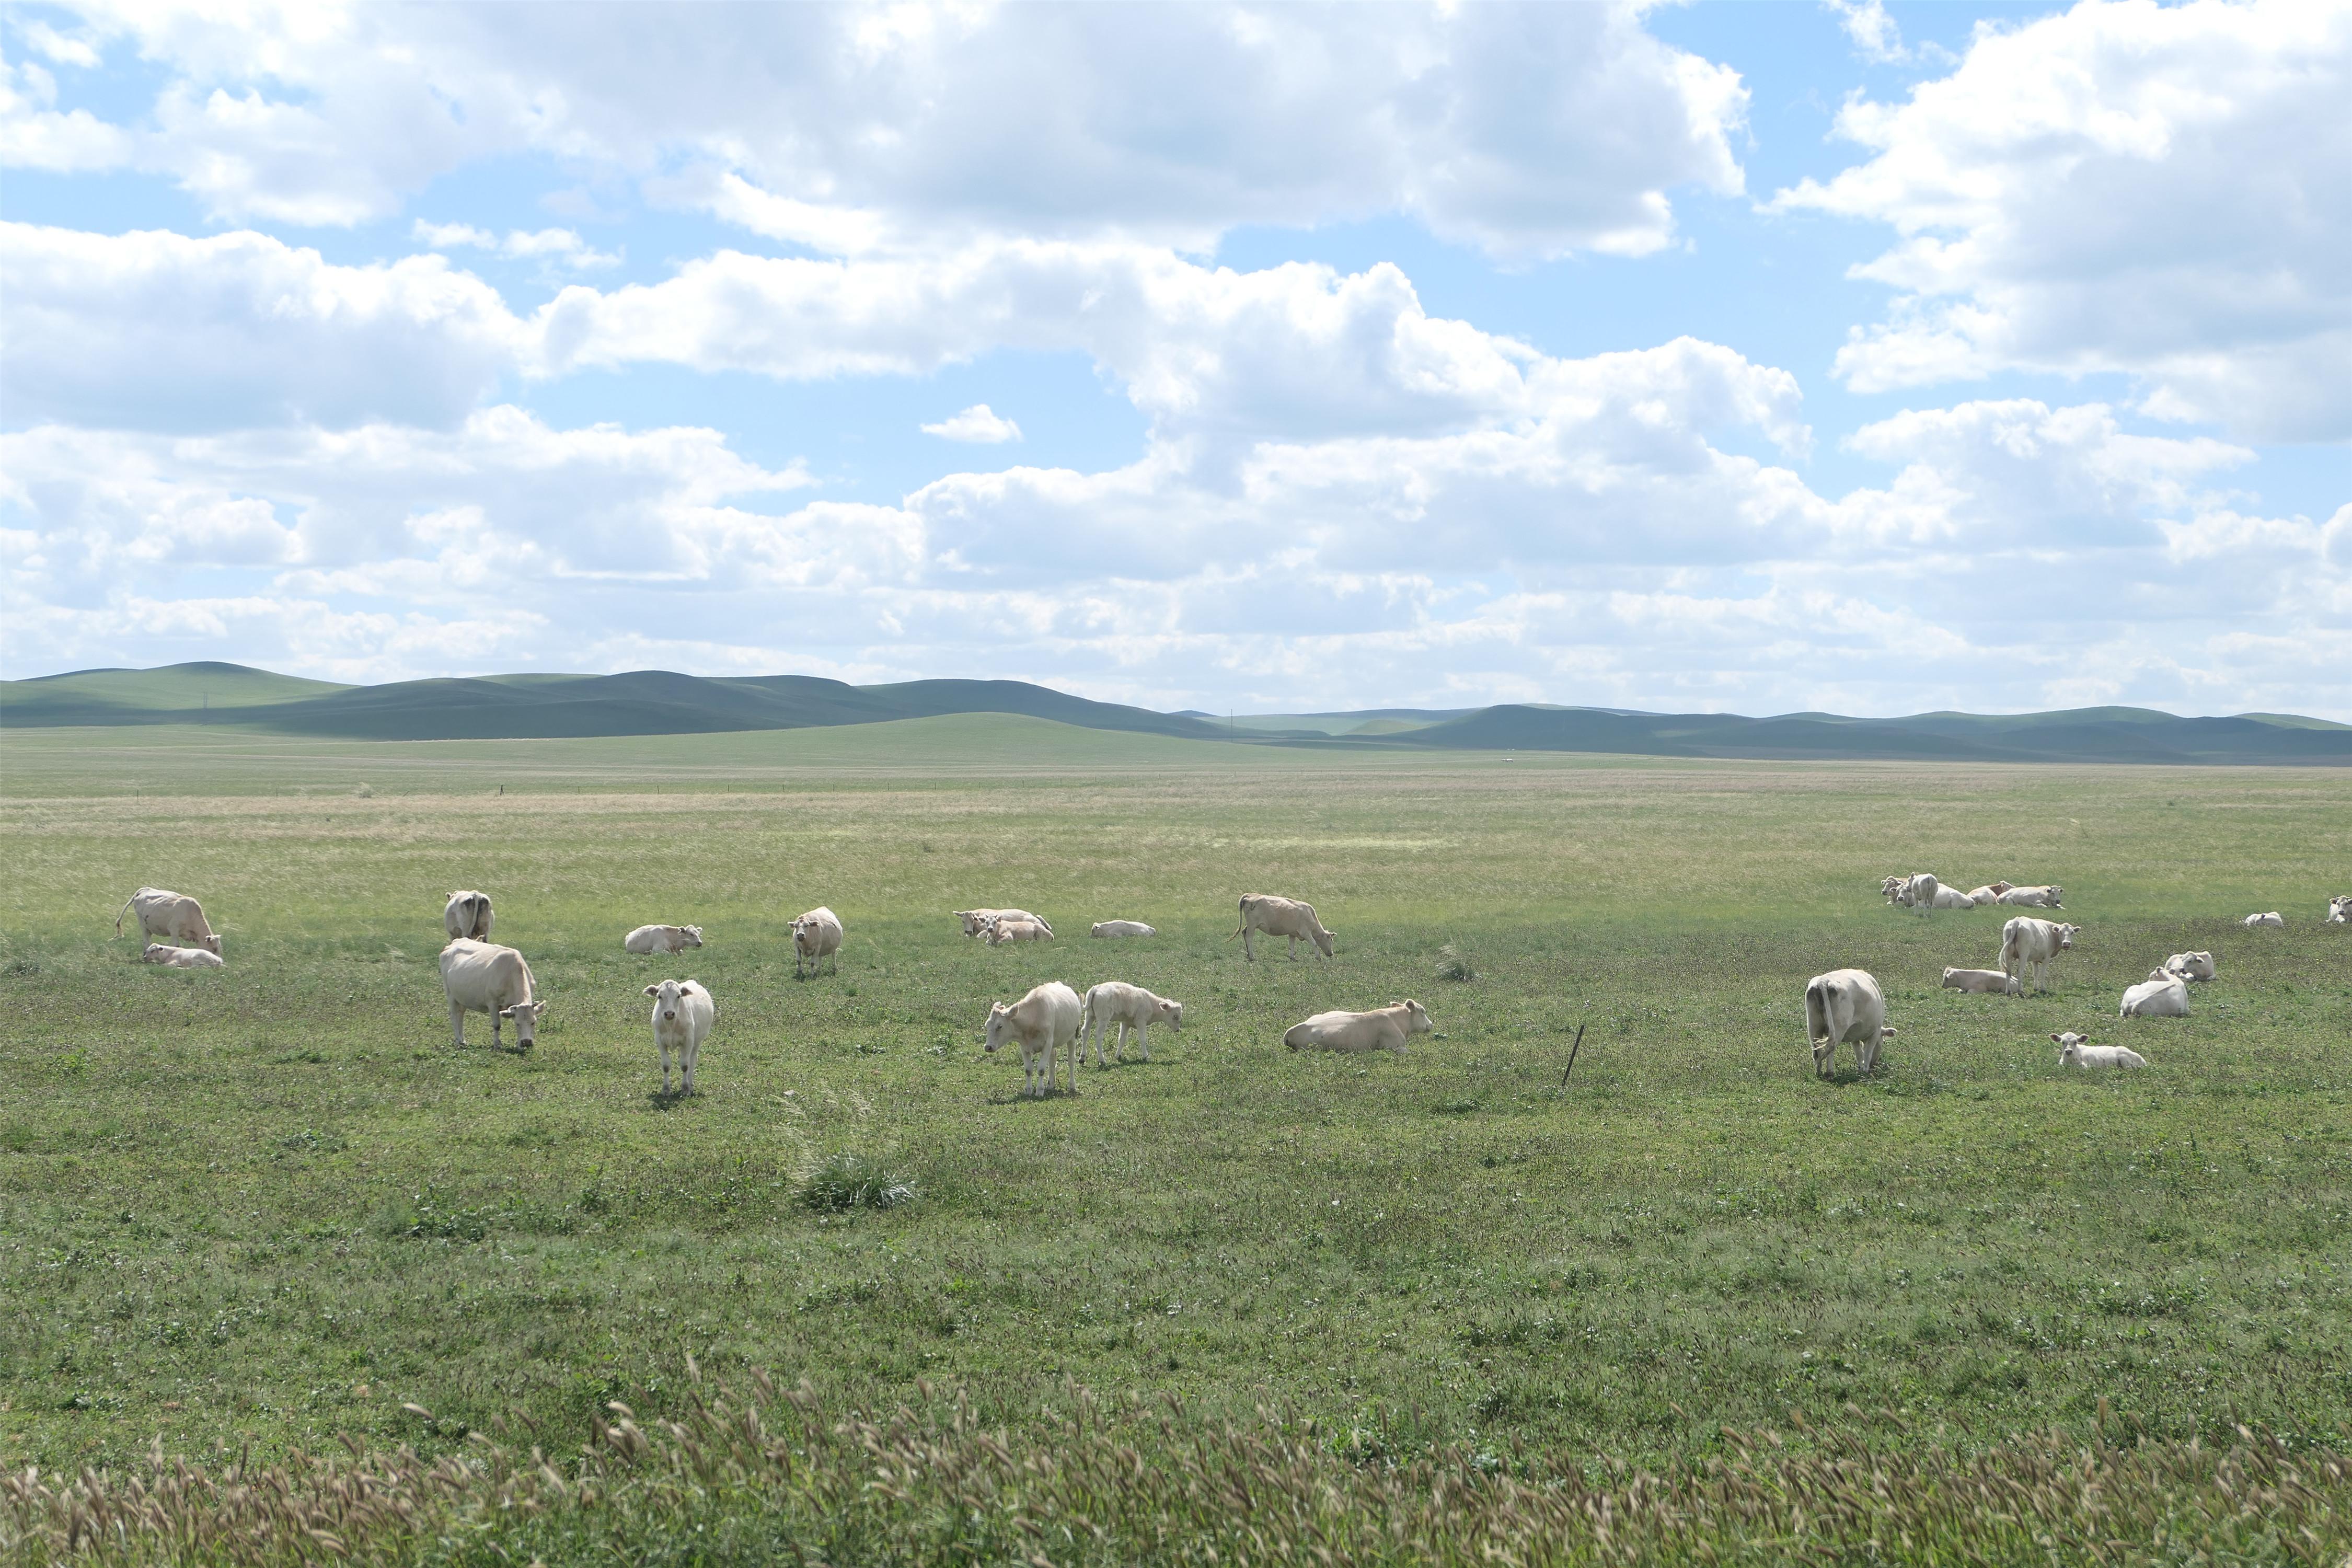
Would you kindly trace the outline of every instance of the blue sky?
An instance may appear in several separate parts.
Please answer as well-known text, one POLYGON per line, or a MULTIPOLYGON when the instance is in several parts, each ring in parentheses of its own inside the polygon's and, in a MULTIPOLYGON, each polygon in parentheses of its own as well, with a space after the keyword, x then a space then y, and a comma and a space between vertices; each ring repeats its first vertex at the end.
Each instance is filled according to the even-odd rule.
POLYGON ((522 669, 1013 677, 1150 706, 1242 711, 1532 700, 1675 710, 2005 710, 2117 701, 2206 713, 2281 709, 2352 720, 2352 5, 1891 5, 1367 6, 331 6, 225 12, 14 5, 0 15, 1 675, 218 658, 350 681, 522 669))

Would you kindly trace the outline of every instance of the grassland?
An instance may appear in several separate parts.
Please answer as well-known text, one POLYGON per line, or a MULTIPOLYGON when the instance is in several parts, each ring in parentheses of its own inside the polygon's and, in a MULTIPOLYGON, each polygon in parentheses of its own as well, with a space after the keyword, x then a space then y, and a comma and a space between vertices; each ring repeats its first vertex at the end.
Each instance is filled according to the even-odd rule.
POLYGON ((139 1454, 414 1444, 428 1458, 495 1424, 569 1451, 613 1399, 644 1421, 694 1407, 688 1377, 806 1379, 828 1408, 933 1407, 918 1384, 961 1390, 973 1422, 1051 1437, 1082 1384, 1108 1399, 1174 1394, 1202 1428, 1272 1409, 1348 1463, 1542 1448, 1668 1465, 1804 1412, 1897 1454, 1967 1454, 2053 1425, 2225 1443, 2243 1422, 2299 1446, 2347 1441, 2352 934, 2318 924, 2326 896, 2352 883, 2352 776, 2341 771, 1930 768, 1284 753, 970 718, 751 736, 368 746, 159 731, 12 732, 0 754, 7 879, 0 946, 0 1457, 68 1469, 139 1454), (1018 1101, 1019 1066, 978 1051, 985 1006, 1042 979, 1118 976, 1182 999, 1189 1026, 1144 1064, 1084 1073, 1076 1098, 1018 1101), (1879 876, 2061 881, 2085 936, 2047 998, 1969 998, 1935 988, 1943 963, 1991 963, 2000 916, 1888 910, 1879 876), (530 1058, 452 1048, 433 964, 443 895, 482 886, 556 1005, 530 1058), (1848 963, 1881 975, 1901 1035, 1879 1079, 1812 1080, 1798 1020, 1804 977, 1848 963), (226 935, 230 969, 192 975, 141 968, 112 912, 143 881, 199 894, 226 935), (722 1007, 694 1101, 661 1101, 640 986, 673 973, 703 978, 722 1007), (1279 1033, 1309 1011, 1421 997, 1442 1031, 1399 1060, 1289 1056, 1279 1033), (1341 939, 1337 963, 1242 962, 1231 910, 1252 889, 1310 897, 1341 939), (2117 1024, 2115 997, 2168 952, 2210 947, 2222 971, 2186 1020, 2117 1024), (814 1163, 845 1151, 911 1183, 917 1201, 885 1213, 812 1211, 799 1194, 814 1163), (959 939, 946 911, 984 900, 1037 908, 1065 934, 1053 948, 988 951, 959 939), (782 920, 823 901, 849 929, 839 975, 795 982, 782 920), (2063 1027, 2134 1044, 2155 1066, 2137 1077, 2061 1076, 2045 1037, 2063 1027), (620 932, 654 919, 701 923, 712 945, 678 962, 626 957, 620 932), (1149 919, 1157 942, 1088 943, 1088 919, 1149 919), (2289 929, 2247 933, 2235 917, 2273 907, 2289 929), (1449 943, 1478 977, 1436 978, 1449 943))

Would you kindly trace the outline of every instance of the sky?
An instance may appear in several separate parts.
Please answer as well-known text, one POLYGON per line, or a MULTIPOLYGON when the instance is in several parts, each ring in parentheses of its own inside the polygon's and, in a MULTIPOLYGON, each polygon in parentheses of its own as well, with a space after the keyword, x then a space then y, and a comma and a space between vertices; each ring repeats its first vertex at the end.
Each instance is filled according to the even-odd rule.
POLYGON ((2265 3, 1183 5, 222 4, 0 9, 0 676, 217 658, 346 682, 528 670, 1018 678, 1105 700, 1222 713, 1535 701, 1681 711, 2012 711, 2106 703, 2352 718, 2352 0, 2265 3))

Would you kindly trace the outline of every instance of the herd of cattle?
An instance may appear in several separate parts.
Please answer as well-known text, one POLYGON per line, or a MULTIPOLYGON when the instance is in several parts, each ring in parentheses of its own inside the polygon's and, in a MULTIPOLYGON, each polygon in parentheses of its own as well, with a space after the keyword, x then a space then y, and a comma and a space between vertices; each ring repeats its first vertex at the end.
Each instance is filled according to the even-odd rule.
MULTIPOLYGON (((1898 1032, 1885 1023, 1885 1002, 1878 981, 1865 970, 1843 969, 1815 976, 1806 989, 1807 1029, 1818 1076, 1829 1075, 1838 1046, 1850 1044, 1864 1074, 1874 1069, 1883 1046, 1898 1032)), ((2020 915, 2004 923, 1998 970, 1944 968, 1942 988, 2021 996, 2030 973, 2035 991, 2046 989, 2049 963, 2071 948, 2082 927, 2020 915)), ((1884 878, 1881 890, 1887 902, 1925 913, 1933 909, 1969 909, 1997 904, 2063 910, 2063 889, 2054 885, 2022 887, 1999 880, 1964 894, 1941 883, 1932 872, 1884 878)), ((2215 980, 2218 973, 2211 952, 2173 953, 2145 980, 2126 989, 2119 1006, 2118 1017, 2188 1016, 2188 985, 2215 980)), ((2065 1032, 2049 1037, 2059 1046, 2061 1065, 2083 1068, 2144 1068, 2147 1060, 2127 1047, 2094 1046, 2086 1036, 2065 1032)), ((2331 897, 2326 923, 2352 924, 2352 895, 2331 897)), ((2284 928, 2284 920, 2277 910, 2244 916, 2245 928, 2284 928)))
MULTIPOLYGON (((1056 1060, 1066 1057, 1072 1092, 1089 1035, 1097 1068, 1107 1065, 1103 1036, 1111 1034, 1109 1059, 1122 1061, 1126 1030, 1133 1026, 1143 1060, 1153 1024, 1181 1033, 1183 1005, 1135 984, 1112 980, 1080 994, 1059 981, 1035 986, 1015 1003, 992 1005, 983 1034, 986 1052, 1017 1045, 1024 1065, 1024 1093, 1042 1098, 1057 1088, 1056 1060)), ((548 1004, 520 951, 488 941, 495 917, 488 894, 467 889, 450 894, 443 916, 449 939, 438 960, 456 1045, 462 1049, 467 1013, 489 1016, 495 1047, 502 1048, 502 1023, 514 1024, 518 1051, 530 1048, 548 1004)), ((1840 969, 1812 978, 1805 990, 1806 1028, 1817 1075, 1829 1076, 1839 1045, 1851 1045, 1863 1072, 1874 1071, 1884 1044, 1895 1036, 1878 980, 1865 970, 1840 969)), ((222 943, 195 898, 142 886, 118 912, 115 931, 135 912, 150 963, 180 968, 223 967, 222 943)), ((2080 927, 2021 914, 2004 924, 1998 970, 1944 968, 1944 988, 2013 995, 2047 987, 2049 963, 2071 948, 2080 927)), ((1289 1049, 1403 1050, 1410 1037, 1433 1031, 1433 1021, 1419 1001, 1407 1000, 1366 1012, 1329 1011, 1305 1019, 1283 1036, 1289 1049)), ((671 1055, 678 1056, 684 1094, 694 1094, 698 1050, 719 1016, 716 1003, 701 982, 687 978, 646 985, 665 1095, 669 1092, 671 1055)), ((1886 901, 1920 912, 1997 904, 2063 910, 2063 888, 1993 882, 1964 894, 1922 873, 1884 879, 1886 901)), ((1294 962, 1301 940, 1331 959, 1337 939, 1305 901, 1251 893, 1240 899, 1238 935, 1253 963, 1256 934, 1286 939, 1294 962)), ((2124 994, 2118 1016, 2187 1016, 2189 985, 2217 978, 2211 952, 2178 952, 2124 994)), ((1050 923, 1024 909, 955 910, 964 934, 990 944, 1055 940, 1050 923)), ((797 977, 830 958, 836 973, 844 925, 831 909, 819 907, 791 922, 797 977)), ((632 955, 672 955, 704 946, 701 927, 646 924, 626 933, 622 945, 632 955)), ((2063 1066, 2139 1068, 2146 1060, 2126 1047, 2094 1046, 2084 1035, 2053 1034, 2063 1066)), ((1144 922, 1115 919, 1092 924, 1096 938, 1150 937, 1158 933, 1144 922)), ((2352 925, 2352 894, 2331 898, 2326 922, 2352 925)), ((2279 911, 2246 915, 2246 928, 2284 926, 2279 911)))

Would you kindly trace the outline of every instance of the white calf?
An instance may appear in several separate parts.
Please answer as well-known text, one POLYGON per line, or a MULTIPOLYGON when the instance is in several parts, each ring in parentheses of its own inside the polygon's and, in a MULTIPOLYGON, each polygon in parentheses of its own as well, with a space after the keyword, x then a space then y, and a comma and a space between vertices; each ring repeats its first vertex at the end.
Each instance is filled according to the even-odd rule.
POLYGON ((1033 920, 991 917, 984 927, 982 940, 991 946, 1020 942, 1052 941, 1053 933, 1043 923, 1033 920))
POLYGON ((2247 915, 2242 922, 2247 929, 2266 928, 2283 929, 2285 922, 2278 910, 2247 915))
POLYGON ((2147 1064, 2137 1052, 2123 1047, 2099 1047, 2089 1044, 2088 1037, 2069 1032, 2049 1036, 2060 1047, 2061 1066, 2089 1069, 2111 1068, 2130 1069, 2145 1068, 2147 1064))
POLYGON ((152 942, 143 951, 142 963, 181 969, 225 968, 225 961, 221 956, 205 949, 181 947, 152 942))
POLYGON ((1095 938, 1148 937, 1158 934, 1153 927, 1142 922, 1124 920, 1115 920, 1093 923, 1090 933, 1095 938))
POLYGON ((1147 1028, 1155 1022, 1165 1025, 1171 1032, 1181 1033, 1182 1005, 1161 997, 1141 987, 1120 982, 1106 982, 1093 986, 1085 995, 1076 1052, 1082 1060, 1090 1036, 1097 1068, 1104 1066, 1101 1037, 1107 1027, 1114 1033, 1112 1058, 1123 1061, 1123 1037, 1129 1025, 1135 1028, 1142 1060, 1150 1061, 1147 1028))
POLYGON ((2029 887, 2013 887, 1999 895, 1999 903, 2011 906, 2062 909, 2063 888, 2055 885, 2029 887))
POLYGON ((2021 984, 2017 977, 2001 971, 1948 967, 1943 970, 1941 987, 1969 993, 2000 994, 2013 996, 2021 994, 2021 984))
POLYGON ((2328 913, 2325 923, 2352 924, 2352 895, 2335 896, 2330 899, 2328 913))
POLYGON ((696 1093, 696 1069, 700 1047, 718 1016, 715 1002, 700 982, 670 980, 645 987, 644 994, 656 998, 650 1020, 662 1063, 662 1093, 667 1098, 670 1089, 670 1054, 677 1051, 682 1072, 682 1093, 690 1096, 696 1093))
POLYGON ((2200 983, 2213 981, 2218 975, 2212 953, 2208 950, 2169 955, 2163 966, 2165 972, 2177 975, 2185 980, 2200 983))

